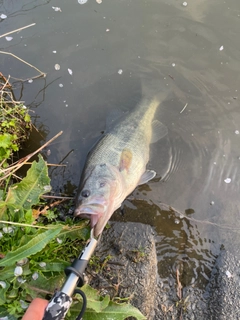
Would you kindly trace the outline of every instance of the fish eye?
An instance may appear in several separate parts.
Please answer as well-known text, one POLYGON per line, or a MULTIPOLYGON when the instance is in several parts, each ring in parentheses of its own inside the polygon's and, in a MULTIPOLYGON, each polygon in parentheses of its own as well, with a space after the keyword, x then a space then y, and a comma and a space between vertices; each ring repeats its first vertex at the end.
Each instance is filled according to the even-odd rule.
POLYGON ((101 188, 105 186, 106 183, 104 182, 100 182, 99 188, 100 187, 101 188))
POLYGON ((90 191, 86 189, 82 191, 81 194, 82 197, 86 198, 90 196, 90 191))

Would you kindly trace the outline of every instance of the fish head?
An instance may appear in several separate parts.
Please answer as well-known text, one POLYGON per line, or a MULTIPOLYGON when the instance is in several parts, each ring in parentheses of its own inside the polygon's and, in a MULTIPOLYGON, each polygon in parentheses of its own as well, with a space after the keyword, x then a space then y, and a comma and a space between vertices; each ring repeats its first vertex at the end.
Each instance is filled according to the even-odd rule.
POLYGON ((76 201, 76 205, 75 209, 74 216, 79 216, 91 219, 91 226, 94 230, 94 236, 98 236, 103 230, 108 221, 113 213, 121 204, 116 204, 121 187, 120 179, 119 178, 120 176, 115 167, 104 163, 105 164, 100 164, 90 168, 86 169, 83 175, 83 179, 80 185, 76 201))

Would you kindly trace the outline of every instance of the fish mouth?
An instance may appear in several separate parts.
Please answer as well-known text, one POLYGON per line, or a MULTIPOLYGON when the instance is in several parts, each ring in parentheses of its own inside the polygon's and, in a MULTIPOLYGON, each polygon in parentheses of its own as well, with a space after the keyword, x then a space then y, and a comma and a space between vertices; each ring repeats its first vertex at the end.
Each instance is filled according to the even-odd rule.
POLYGON ((80 216, 84 218, 90 219, 91 223, 91 228, 93 228, 97 223, 100 217, 102 216, 106 209, 106 206, 99 204, 83 205, 83 204, 81 205, 75 209, 74 214, 75 217, 80 216))

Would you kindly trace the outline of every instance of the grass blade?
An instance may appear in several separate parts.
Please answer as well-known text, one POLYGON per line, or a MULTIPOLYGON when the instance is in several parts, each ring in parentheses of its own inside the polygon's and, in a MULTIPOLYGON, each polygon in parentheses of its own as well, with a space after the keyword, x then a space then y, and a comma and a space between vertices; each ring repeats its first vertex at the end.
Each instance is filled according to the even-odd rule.
POLYGON ((25 245, 19 248, 14 251, 7 253, 7 254, 0 262, 0 266, 9 266, 20 260, 30 256, 40 251, 55 237, 59 234, 62 229, 62 226, 59 226, 52 228, 36 236, 25 245))

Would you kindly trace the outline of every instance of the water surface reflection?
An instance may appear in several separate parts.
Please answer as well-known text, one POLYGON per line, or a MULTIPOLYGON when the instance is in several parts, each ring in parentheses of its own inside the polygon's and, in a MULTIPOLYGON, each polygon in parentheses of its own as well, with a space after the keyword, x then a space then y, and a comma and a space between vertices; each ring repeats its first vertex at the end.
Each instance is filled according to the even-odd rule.
MULTIPOLYGON (((213 262, 222 243, 227 248, 238 244, 239 213, 240 127, 239 98, 240 82, 239 33, 240 3, 233 0, 223 2, 213 1, 189 2, 187 6, 176 0, 124 1, 104 0, 100 5, 91 0, 80 6, 77 1, 57 1, 62 12, 55 12, 51 7, 57 5, 52 1, 28 0, 20 1, 1 0, 0 12, 7 14, 7 19, 0 19, 1 34, 34 22, 36 26, 15 34, 10 42, 0 37, 0 49, 16 54, 48 74, 46 78, 16 85, 20 97, 35 113, 38 125, 41 121, 46 129, 43 136, 29 141, 26 153, 61 130, 65 133, 49 147, 50 152, 45 152, 46 159, 53 164, 63 161, 68 166, 51 171, 52 184, 55 192, 73 192, 74 187, 78 185, 80 174, 89 149, 105 131, 107 116, 112 109, 131 110, 143 96, 161 91, 169 92, 156 117, 168 127, 169 135, 151 146, 151 157, 149 166, 158 172, 156 179, 134 191, 132 203, 137 209, 130 209, 130 201, 126 201, 127 210, 123 219, 144 222, 153 225, 158 234, 159 273, 167 281, 175 276, 176 269, 181 270, 181 280, 186 287, 196 285, 200 288, 207 281, 213 262), (160 202, 168 203, 180 212, 193 208, 189 216, 197 220, 211 223, 203 223, 177 217, 169 210, 159 211, 160 202), (54 68, 56 63, 60 65, 60 71, 54 68), (74 71, 72 75, 68 73, 69 68, 74 71), (230 227, 221 229, 222 225, 230 227)), ((8 56, 0 55, 2 72, 16 78, 27 79, 36 76, 33 69, 8 56)), ((118 220, 118 213, 112 217, 118 220)))

